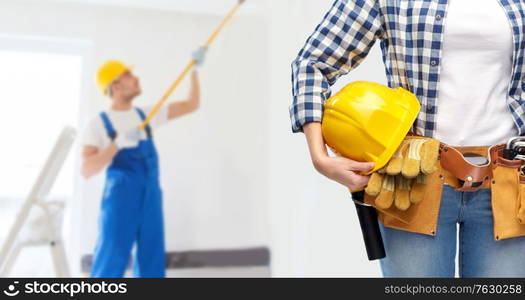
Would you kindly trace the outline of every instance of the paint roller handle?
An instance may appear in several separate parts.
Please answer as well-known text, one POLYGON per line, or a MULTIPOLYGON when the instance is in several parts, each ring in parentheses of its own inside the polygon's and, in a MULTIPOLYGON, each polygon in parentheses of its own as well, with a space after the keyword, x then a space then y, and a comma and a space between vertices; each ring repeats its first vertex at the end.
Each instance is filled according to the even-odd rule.
POLYGON ((383 241, 378 222, 377 213, 374 207, 365 205, 364 202, 365 191, 360 191, 358 192, 353 192, 352 197, 355 203, 359 220, 369 261, 380 259, 386 257, 383 241))
POLYGON ((203 46, 205 47, 209 47, 214 41, 225 26, 233 17, 240 8, 245 1, 246 0, 239 0, 237 4, 227 15, 218 26, 213 33, 212 33, 203 46))
POLYGON ((173 84, 169 88, 162 97, 152 109, 143 122, 139 126, 139 130, 144 130, 158 112, 162 106, 169 97, 173 92, 181 83, 190 71, 193 69, 197 62, 193 58, 186 66, 182 72, 173 84))
MULTIPOLYGON (((182 72, 175 81, 168 89, 162 97, 153 108, 147 116, 145 120, 139 125, 139 130, 144 130, 158 112, 162 106, 187 75, 196 65, 197 67, 198 61, 194 58, 193 58, 187 65, 182 72)), ((208 48, 213 42, 224 27, 233 17, 238 10, 245 1, 246 0, 239 0, 236 6, 232 9, 215 30, 211 35, 206 42, 201 48, 208 48)))

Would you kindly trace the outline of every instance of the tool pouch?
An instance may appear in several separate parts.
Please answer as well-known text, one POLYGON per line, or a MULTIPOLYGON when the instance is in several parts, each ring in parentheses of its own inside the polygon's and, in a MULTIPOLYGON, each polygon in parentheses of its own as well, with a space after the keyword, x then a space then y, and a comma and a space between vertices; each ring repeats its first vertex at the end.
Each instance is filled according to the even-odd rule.
MULTIPOLYGON (((444 183, 461 192, 473 192, 483 189, 491 189, 491 197, 494 225, 494 240, 502 240, 521 236, 525 236, 525 176, 520 174, 520 168, 524 162, 520 160, 507 160, 503 158, 504 144, 497 145, 490 147, 460 147, 454 148, 443 144, 440 153, 440 161, 437 171, 427 177, 427 183, 424 200, 405 211, 398 210, 394 207, 385 210, 377 208, 379 220, 387 227, 418 233, 430 235, 436 235, 438 218, 443 188, 444 183), (476 166, 471 164, 464 159, 464 155, 469 153, 487 156, 488 164, 481 166, 476 166)), ((366 194, 365 203, 375 207, 375 197, 366 194)))
POLYGON ((520 175, 520 194, 518 212, 518 220, 520 224, 525 225, 525 175, 520 175))
POLYGON ((424 200, 417 204, 413 204, 405 211, 400 210, 393 206, 387 209, 380 209, 375 206, 375 197, 365 194, 365 203, 372 206, 376 207, 379 221, 388 227, 411 232, 429 235, 435 235, 437 231, 437 225, 444 180, 441 167, 438 163, 438 170, 427 177, 424 200))
POLYGON ((525 236, 525 227, 524 223, 525 219, 524 213, 522 209, 525 198, 525 176, 520 175, 520 168, 523 163, 521 160, 508 160, 503 158, 504 145, 498 145, 491 148, 491 154, 494 158, 492 162, 494 167, 493 172, 493 178, 491 182, 491 189, 492 205, 494 221, 494 236, 495 240, 501 240, 521 236, 525 236))
POLYGON ((490 189, 491 195, 491 201, 494 225, 494 240, 501 240, 525 235, 525 227, 519 218, 525 222, 525 216, 519 212, 525 199, 525 176, 520 176, 520 168, 524 162, 520 160, 510 160, 504 159, 505 143, 489 147, 451 147, 447 145, 441 145, 440 160, 445 178, 445 182, 460 192, 475 192, 481 189, 490 189), (474 165, 463 159, 469 154, 477 154, 487 158, 487 164, 480 166, 474 165))

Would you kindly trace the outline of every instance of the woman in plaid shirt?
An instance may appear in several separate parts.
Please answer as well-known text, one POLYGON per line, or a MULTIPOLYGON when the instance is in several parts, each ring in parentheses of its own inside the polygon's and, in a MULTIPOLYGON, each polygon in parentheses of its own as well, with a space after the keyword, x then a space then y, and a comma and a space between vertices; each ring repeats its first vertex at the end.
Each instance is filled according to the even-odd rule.
MULTIPOLYGON (((330 87, 341 77, 357 67, 365 58, 376 41, 380 42, 389 87, 404 87, 414 93, 420 101, 422 109, 414 125, 414 134, 435 138, 454 146, 492 145, 505 142, 509 137, 525 135, 525 79, 524 75, 525 29, 525 2, 516 0, 337 0, 305 44, 293 64, 293 102, 290 109, 293 132, 305 132, 312 161, 317 171, 329 178, 353 190, 367 185, 369 178, 358 173, 373 169, 373 163, 365 163, 328 155, 321 131, 323 104, 331 95, 330 87)), ((463 193, 444 185, 437 234, 429 236, 381 226, 387 255, 380 263, 385 277, 455 277, 455 247, 459 247, 459 274, 463 277, 525 277, 525 236, 498 241, 493 239, 493 221, 490 190, 481 190, 471 193, 463 193), (456 240, 459 223, 459 246, 456 240)))

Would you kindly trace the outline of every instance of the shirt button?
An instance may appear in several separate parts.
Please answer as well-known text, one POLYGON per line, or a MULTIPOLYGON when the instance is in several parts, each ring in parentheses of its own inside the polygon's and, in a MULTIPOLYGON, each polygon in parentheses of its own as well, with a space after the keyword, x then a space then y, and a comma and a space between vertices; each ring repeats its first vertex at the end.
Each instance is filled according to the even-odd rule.
POLYGON ((430 62, 431 66, 436 66, 437 65, 437 61, 433 60, 430 62))
POLYGON ((434 107, 435 106, 429 105, 427 105, 427 109, 428 111, 432 111, 434 107))
POLYGON ((436 15, 435 19, 438 20, 438 21, 442 19, 442 15, 438 15, 440 14, 436 15))

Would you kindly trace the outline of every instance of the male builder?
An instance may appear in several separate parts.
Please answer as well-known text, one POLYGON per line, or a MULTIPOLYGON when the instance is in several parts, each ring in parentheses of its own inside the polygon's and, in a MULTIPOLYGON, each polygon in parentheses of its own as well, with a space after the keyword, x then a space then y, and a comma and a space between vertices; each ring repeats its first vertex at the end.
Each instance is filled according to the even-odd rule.
MULTIPOLYGON (((200 90, 197 72, 192 72, 191 87, 188 98, 184 101, 171 103, 160 110, 149 125, 137 135, 137 128, 152 108, 133 107, 133 100, 142 93, 139 80, 132 72, 131 68, 118 61, 108 61, 99 68, 97 75, 97 83, 103 94, 109 97, 111 101, 109 110, 102 112, 89 123, 83 143, 83 153, 82 174, 86 179, 97 174, 107 167, 105 186, 102 199, 99 225, 100 231, 94 254, 91 277, 123 277, 134 245, 136 248, 133 270, 135 277, 165 277, 165 254, 162 203, 162 194, 159 182, 159 170, 157 152, 153 141, 152 130, 172 120, 197 110, 200 103, 200 90)), ((201 48, 192 54, 199 67, 203 63, 206 48, 201 48)))

